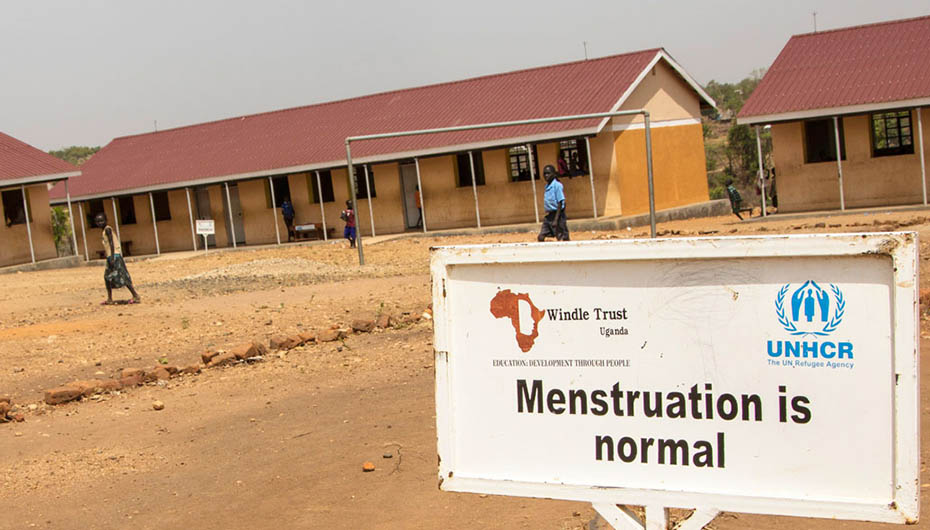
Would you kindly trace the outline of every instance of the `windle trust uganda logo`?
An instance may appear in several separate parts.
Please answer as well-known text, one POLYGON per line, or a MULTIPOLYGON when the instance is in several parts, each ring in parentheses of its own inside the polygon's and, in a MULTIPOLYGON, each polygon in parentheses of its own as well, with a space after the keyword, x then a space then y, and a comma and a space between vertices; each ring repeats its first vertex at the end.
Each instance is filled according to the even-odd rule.
POLYGON ((490 312, 496 318, 509 318, 515 331, 517 344, 524 353, 529 352, 539 334, 538 329, 539 322, 543 319, 545 312, 537 307, 526 293, 514 293, 509 289, 498 292, 490 301, 490 312), (525 303, 528 310, 529 321, 521 322, 520 311, 521 301, 525 303), (532 322, 532 330, 527 329, 532 322))
POLYGON ((812 280, 808 280, 795 290, 791 295, 786 309, 786 297, 791 288, 791 284, 786 284, 779 290, 775 301, 776 315, 779 322, 787 332, 794 336, 826 336, 835 331, 842 321, 845 311, 845 299, 837 285, 829 284, 829 292, 812 280))

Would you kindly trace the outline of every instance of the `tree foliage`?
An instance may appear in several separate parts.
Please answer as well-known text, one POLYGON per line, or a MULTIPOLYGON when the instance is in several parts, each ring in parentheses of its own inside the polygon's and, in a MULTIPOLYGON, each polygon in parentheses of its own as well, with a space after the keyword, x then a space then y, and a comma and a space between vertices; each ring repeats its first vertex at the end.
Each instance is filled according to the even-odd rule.
POLYGON ((72 241, 71 236, 72 232, 72 228, 70 224, 68 210, 61 206, 55 206, 51 208, 51 222, 55 245, 59 256, 67 256, 73 254, 72 241))
POLYGON ((100 150, 99 146, 94 147, 80 146, 72 146, 61 149, 49 151, 51 155, 66 161, 76 166, 79 166, 86 162, 90 157, 100 150))

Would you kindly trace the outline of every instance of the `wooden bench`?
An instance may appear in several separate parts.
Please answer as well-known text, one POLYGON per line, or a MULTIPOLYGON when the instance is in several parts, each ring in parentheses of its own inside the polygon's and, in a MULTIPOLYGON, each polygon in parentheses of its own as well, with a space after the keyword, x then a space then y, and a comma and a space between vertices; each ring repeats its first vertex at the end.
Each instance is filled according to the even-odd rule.
MULTIPOLYGON (((121 242, 121 248, 123 252, 122 255, 125 257, 131 256, 132 240, 129 240, 121 242)), ((98 250, 97 253, 99 259, 104 259, 106 256, 104 250, 98 250)))
MULTIPOLYGON (((295 239, 298 240, 304 239, 309 240, 319 240, 324 238, 323 230, 322 226, 314 223, 309 223, 305 224, 297 225, 294 227, 295 239)), ((326 232, 328 238, 331 239, 334 237, 335 229, 331 227, 329 227, 326 232)))

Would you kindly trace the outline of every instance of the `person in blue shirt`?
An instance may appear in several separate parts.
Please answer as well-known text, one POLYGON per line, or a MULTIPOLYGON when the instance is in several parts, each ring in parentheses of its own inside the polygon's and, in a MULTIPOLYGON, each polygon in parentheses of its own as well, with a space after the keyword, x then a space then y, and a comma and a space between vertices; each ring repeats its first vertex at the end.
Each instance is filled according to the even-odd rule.
POLYGON ((559 241, 569 241, 569 233, 565 213, 565 198, 563 186, 557 178, 556 169, 551 165, 546 165, 542 173, 547 183, 544 194, 544 208, 546 212, 538 238, 541 243, 548 237, 553 236, 559 241))
POLYGON ((293 225, 294 225, 295 211, 289 197, 285 197, 281 204, 281 208, 288 235, 288 241, 294 241, 296 234, 293 225))

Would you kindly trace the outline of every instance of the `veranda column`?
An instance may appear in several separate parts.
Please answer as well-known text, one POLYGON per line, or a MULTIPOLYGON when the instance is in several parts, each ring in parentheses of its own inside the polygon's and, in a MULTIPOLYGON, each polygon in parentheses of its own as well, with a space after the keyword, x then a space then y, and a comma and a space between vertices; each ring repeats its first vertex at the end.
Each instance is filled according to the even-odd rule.
POLYGON ((233 220, 233 215, 231 206, 231 202, 229 189, 228 182, 224 183, 227 202, 228 215, 230 224, 230 227, 229 225, 233 248, 236 248, 236 239, 235 228, 233 220))
POLYGON ((160 256, 160 246, 155 213, 154 204, 153 194, 149 191, 150 206, 152 218, 153 226, 156 248, 156 253, 160 256))
POLYGON ((531 143, 526 145, 528 156, 531 185, 533 196, 533 204, 534 208, 535 222, 539 224, 539 214, 537 201, 534 166, 534 160, 531 143))
MULTIPOLYGON (((281 245, 281 242, 279 230, 279 226, 276 213, 276 200, 274 190, 273 182, 270 176, 268 178, 268 182, 270 190, 272 211, 276 235, 277 245, 281 245)), ((288 234, 288 238, 290 241, 290 234, 288 234)))
POLYGON ((371 200, 371 196, 369 175, 368 164, 364 164, 364 169, 366 185, 366 190, 369 209, 370 221, 372 237, 376 236, 373 215, 373 209, 371 200))
POLYGON ((928 203, 926 181, 926 170, 925 153, 921 113, 922 115, 922 108, 918 107, 916 110, 917 114, 918 134, 918 141, 920 162, 923 194, 923 204, 927 205, 928 203))
POLYGON ((420 205, 420 212, 422 223, 423 232, 426 233, 427 231, 426 210, 425 207, 425 201, 423 197, 423 190, 421 181, 420 166, 419 168, 418 158, 414 158, 417 180, 417 193, 419 197, 420 205))
POLYGON ((474 167, 473 152, 469 150, 469 158, 471 170, 472 183, 475 206, 477 224, 477 228, 481 229, 481 223, 479 205, 476 182, 475 168, 474 167))
POLYGON ((83 203, 79 202, 78 204, 79 208, 79 214, 81 222, 82 236, 83 243, 85 254, 85 261, 89 261, 88 249, 87 245, 84 215, 83 207, 83 203))
POLYGON ((762 216, 766 217, 766 192, 764 176, 762 151, 761 150, 761 144, 760 129, 757 124, 755 127, 759 172, 758 176, 761 193, 760 192, 761 198, 762 216))
POLYGON ((197 241, 195 227, 195 222, 193 217, 192 210, 190 195, 190 189, 188 186, 185 190, 191 230, 193 249, 195 252, 197 249, 197 241))
POLYGON ((596 220, 598 216, 596 204, 596 195, 594 178, 593 171, 592 157, 589 137, 585 136, 585 140, 588 162, 588 169, 590 182, 592 201, 592 208, 593 216, 596 220))
POLYGON ((25 218, 27 230, 27 238, 28 236, 30 250, 32 263, 36 263, 33 241, 32 242, 31 226, 29 218, 29 213, 27 197, 24 185, 21 185, 21 190, 24 208, 25 218))
POLYGON ((114 227, 116 228, 117 238, 122 241, 120 234, 119 221, 118 216, 118 212, 116 203, 115 198, 111 197, 111 201, 113 212, 114 219, 113 220, 114 227))
POLYGON ((837 163, 839 183, 839 189, 841 210, 845 210, 844 188, 843 183, 842 158, 839 129, 839 118, 836 116, 833 117, 834 125, 837 163))
POLYGON ((319 171, 315 171, 317 185, 317 189, 321 215, 323 231, 323 235, 324 241, 328 239, 326 222, 325 217, 325 213, 322 194, 321 181, 319 171))
POLYGON ((67 202, 70 225, 71 230, 72 234, 72 239, 73 251, 76 256, 78 253, 75 228, 71 201, 69 187, 69 182, 66 178, 65 180, 66 198, 67 202))

